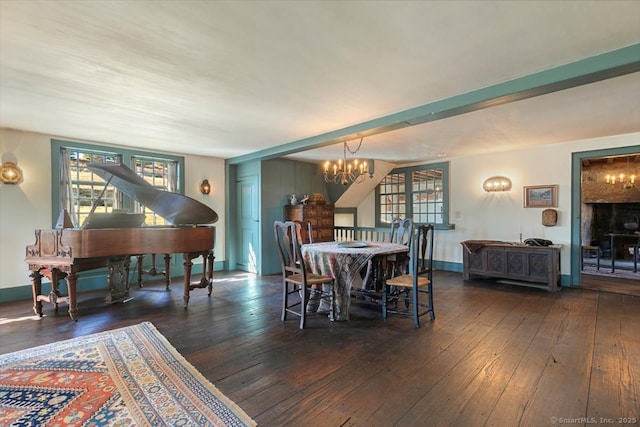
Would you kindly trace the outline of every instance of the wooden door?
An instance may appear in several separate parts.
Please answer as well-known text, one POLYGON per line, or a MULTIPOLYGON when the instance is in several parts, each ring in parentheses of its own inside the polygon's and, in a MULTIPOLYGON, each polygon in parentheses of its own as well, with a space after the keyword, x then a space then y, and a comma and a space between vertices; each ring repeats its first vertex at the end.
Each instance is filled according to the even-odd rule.
POLYGON ((238 269, 249 272, 258 273, 259 257, 260 256, 259 239, 260 230, 259 211, 258 182, 257 176, 253 175, 251 176, 246 176, 237 181, 237 191, 238 233, 238 243, 236 256, 238 269))

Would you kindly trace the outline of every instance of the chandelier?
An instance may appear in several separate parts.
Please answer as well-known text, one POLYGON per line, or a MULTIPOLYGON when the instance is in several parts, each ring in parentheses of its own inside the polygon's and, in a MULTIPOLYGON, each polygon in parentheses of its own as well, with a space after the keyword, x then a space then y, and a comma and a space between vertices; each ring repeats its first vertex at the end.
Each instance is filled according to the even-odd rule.
MULTIPOLYGON (((614 185, 617 184, 622 184, 623 189, 629 189, 635 186, 635 181, 636 175, 631 173, 626 175, 623 173, 618 174, 607 174, 605 177, 605 183, 614 185)), ((627 171, 630 171, 629 164, 629 158, 627 158, 627 171)))
POLYGON ((347 186, 350 182, 360 183, 365 181, 367 174, 371 179, 374 175, 373 168, 373 161, 370 161, 354 159, 350 162, 347 161, 347 150, 350 154, 354 155, 358 152, 364 139, 362 137, 355 151, 351 149, 345 140, 344 145, 343 158, 334 162, 326 161, 324 165, 324 181, 330 183, 340 183, 347 186))

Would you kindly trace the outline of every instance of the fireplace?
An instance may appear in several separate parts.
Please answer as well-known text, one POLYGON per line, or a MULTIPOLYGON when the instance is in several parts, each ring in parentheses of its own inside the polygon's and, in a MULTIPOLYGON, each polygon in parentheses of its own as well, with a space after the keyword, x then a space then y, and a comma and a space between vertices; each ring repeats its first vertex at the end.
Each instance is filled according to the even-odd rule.
MULTIPOLYGON (((582 202, 581 221, 581 229, 582 245, 599 245, 602 257, 610 257, 611 251, 611 240, 609 234, 632 234, 638 231, 630 227, 630 223, 637 222, 640 216, 640 153, 630 155, 604 158, 584 159, 582 163, 581 184, 581 198, 582 202), (627 177, 634 173, 637 179, 633 186, 620 181, 620 173, 627 177), (616 176, 617 181, 613 185, 609 177, 616 176)), ((628 250, 628 246, 634 243, 634 238, 616 238, 615 243, 616 259, 624 259, 631 260, 632 256, 628 250)))
MULTIPOLYGON (((583 212, 592 218, 584 237, 583 245, 592 244, 600 247, 602 257, 610 257, 610 239, 607 235, 611 233, 620 234, 633 234, 636 230, 631 230, 625 227, 625 223, 628 227, 630 222, 635 222, 640 215, 640 203, 595 203, 591 204, 585 204, 583 212)), ((632 238, 630 239, 616 239, 616 258, 632 260, 632 257, 628 250, 627 246, 634 242, 632 238)))

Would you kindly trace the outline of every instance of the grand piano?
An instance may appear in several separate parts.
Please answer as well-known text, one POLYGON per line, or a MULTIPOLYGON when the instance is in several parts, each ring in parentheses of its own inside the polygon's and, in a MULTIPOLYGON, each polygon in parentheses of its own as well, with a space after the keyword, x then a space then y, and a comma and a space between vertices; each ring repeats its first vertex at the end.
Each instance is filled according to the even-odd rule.
POLYGON ((77 322, 77 274, 82 271, 98 268, 107 267, 108 302, 125 301, 129 299, 129 271, 131 257, 138 257, 138 279, 141 284, 143 254, 165 254, 166 286, 169 291, 169 254, 181 253, 184 261, 184 307, 188 306, 191 290, 198 288, 208 288, 208 296, 212 293, 215 229, 212 225, 219 219, 217 213, 202 203, 183 195, 156 189, 124 165, 91 163, 87 167, 105 180, 107 184, 111 183, 124 193, 164 218, 171 226, 143 226, 144 214, 114 213, 91 213, 80 228, 73 228, 70 219, 63 213, 55 229, 39 229, 35 231, 36 244, 26 247, 26 261, 29 266, 33 295, 33 308, 36 315, 43 316, 43 301, 51 303, 57 310, 58 303, 68 302, 70 318, 77 322), (202 280, 191 283, 192 260, 203 256, 202 280), (42 294, 42 279, 45 275, 51 282, 51 291, 47 294, 42 294), (68 295, 63 297, 58 288, 58 282, 66 278, 68 295))

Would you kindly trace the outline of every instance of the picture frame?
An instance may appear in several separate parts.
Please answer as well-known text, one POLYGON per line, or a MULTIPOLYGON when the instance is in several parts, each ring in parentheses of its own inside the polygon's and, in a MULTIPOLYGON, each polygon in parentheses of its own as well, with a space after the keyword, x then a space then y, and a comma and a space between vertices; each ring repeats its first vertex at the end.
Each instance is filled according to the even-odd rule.
POLYGON ((558 185, 539 185, 535 186, 524 186, 524 208, 544 208, 557 207, 557 201, 558 185))

